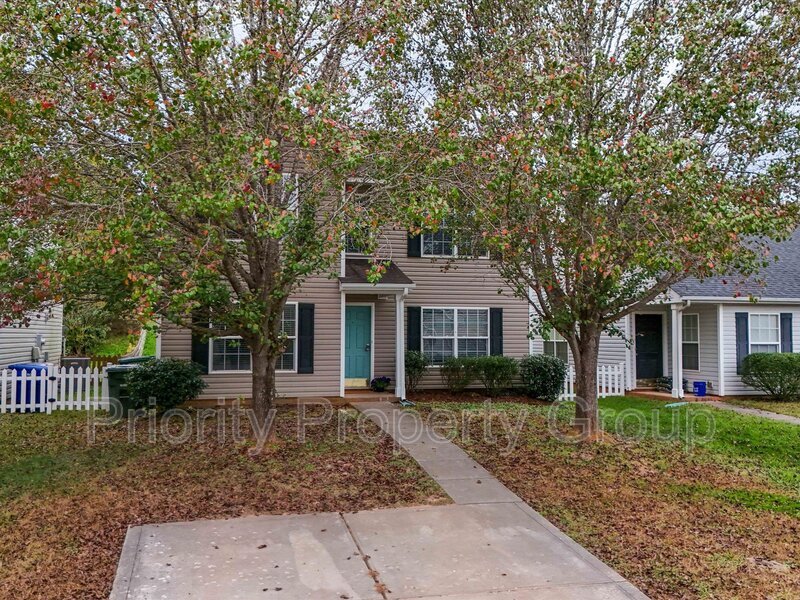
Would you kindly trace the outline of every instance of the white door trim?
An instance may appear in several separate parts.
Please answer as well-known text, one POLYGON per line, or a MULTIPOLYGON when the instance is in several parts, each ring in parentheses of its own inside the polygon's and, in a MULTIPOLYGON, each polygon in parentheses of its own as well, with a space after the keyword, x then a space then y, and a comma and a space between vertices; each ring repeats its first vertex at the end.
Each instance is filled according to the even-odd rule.
POLYGON ((375 376, 374 372, 375 364, 375 336, 376 306, 375 302, 348 302, 344 299, 342 339, 342 346, 343 350, 342 355, 343 366, 342 371, 342 376, 343 386, 346 382, 346 377, 344 365, 345 357, 345 352, 346 316, 346 306, 370 306, 370 375, 367 388, 375 376))

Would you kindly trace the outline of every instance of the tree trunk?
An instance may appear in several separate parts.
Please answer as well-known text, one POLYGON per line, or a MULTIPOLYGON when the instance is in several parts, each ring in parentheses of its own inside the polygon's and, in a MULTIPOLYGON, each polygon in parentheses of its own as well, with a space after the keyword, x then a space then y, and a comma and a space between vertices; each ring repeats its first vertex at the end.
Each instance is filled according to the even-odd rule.
POLYGON ((597 388, 597 372, 600 336, 599 330, 587 327, 582 329, 577 347, 578 355, 574 356, 576 373, 576 395, 575 426, 580 430, 581 438, 586 441, 595 441, 600 435, 599 410, 597 388))
POLYGON ((259 425, 263 425, 266 421, 270 410, 274 408, 277 394, 275 376, 277 358, 269 356, 265 348, 258 352, 252 351, 252 407, 259 425))

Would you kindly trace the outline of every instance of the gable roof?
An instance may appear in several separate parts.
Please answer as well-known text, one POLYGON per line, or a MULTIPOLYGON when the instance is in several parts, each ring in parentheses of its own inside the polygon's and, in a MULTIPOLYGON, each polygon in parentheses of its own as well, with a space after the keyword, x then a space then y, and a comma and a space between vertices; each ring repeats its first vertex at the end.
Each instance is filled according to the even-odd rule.
POLYGON ((759 298, 800 300, 800 229, 798 229, 789 240, 770 244, 771 253, 779 259, 773 260, 756 275, 745 278, 741 275, 717 276, 701 280, 691 277, 673 285, 671 289, 683 298, 726 298, 731 299, 752 296, 759 298))

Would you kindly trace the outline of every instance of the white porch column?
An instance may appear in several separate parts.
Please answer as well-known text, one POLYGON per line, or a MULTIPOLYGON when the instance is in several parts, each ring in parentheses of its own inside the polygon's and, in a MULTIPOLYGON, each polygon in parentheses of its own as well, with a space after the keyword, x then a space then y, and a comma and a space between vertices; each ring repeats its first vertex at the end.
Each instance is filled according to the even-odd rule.
POLYGON ((404 300, 407 290, 397 292, 395 300, 396 306, 396 360, 395 395, 401 399, 406 399, 405 380, 405 350, 404 327, 404 300))
POLYGON ((672 346, 672 397, 679 399, 684 397, 684 392, 682 382, 683 378, 682 365, 682 306, 678 304, 672 304, 672 330, 671 334, 672 346))
POLYGON ((345 336, 346 302, 346 295, 344 291, 340 291, 341 298, 340 313, 340 397, 345 398, 345 336))

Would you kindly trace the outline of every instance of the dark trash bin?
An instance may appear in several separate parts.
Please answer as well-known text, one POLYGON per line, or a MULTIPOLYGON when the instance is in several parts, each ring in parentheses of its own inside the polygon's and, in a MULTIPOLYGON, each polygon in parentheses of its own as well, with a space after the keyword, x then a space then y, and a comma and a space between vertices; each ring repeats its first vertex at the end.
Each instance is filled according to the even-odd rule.
POLYGON ((694 395, 698 397, 702 397, 706 396, 707 384, 705 381, 695 381, 693 384, 693 391, 694 395))
POLYGON ((140 356, 136 357, 132 357, 124 358, 119 359, 118 364, 120 365, 141 364, 149 362, 156 358, 153 356, 140 356))
POLYGON ((116 413, 115 406, 119 406, 122 410, 122 414, 114 414, 115 417, 121 418, 127 415, 128 411, 135 408, 128 393, 127 385, 125 380, 127 374, 139 366, 135 364, 122 364, 107 366, 106 371, 109 398, 111 401, 110 409, 112 413, 116 413), (119 404, 114 403, 115 399, 119 404))
POLYGON ((16 383, 16 402, 20 403, 24 393, 25 401, 22 407, 16 405, 15 410, 26 413, 31 412, 45 412, 48 399, 48 382, 46 378, 43 383, 41 374, 46 373, 49 365, 41 363, 16 363, 8 366, 8 369, 15 372, 19 377, 16 383), (22 373, 27 373, 28 380, 22 382, 22 373))

